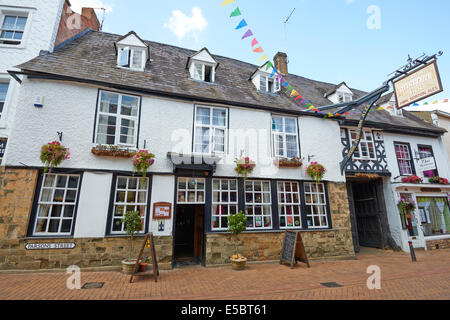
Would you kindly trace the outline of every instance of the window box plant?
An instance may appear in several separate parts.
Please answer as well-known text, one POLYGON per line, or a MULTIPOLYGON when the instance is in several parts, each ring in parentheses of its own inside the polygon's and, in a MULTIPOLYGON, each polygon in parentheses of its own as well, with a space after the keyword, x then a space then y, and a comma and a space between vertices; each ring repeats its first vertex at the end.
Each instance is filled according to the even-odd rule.
POLYGON ((431 178, 429 178, 428 181, 433 184, 438 184, 447 185, 449 183, 448 180, 448 179, 437 176, 431 178))
POLYGON ((293 158, 276 158, 274 159, 274 163, 277 167, 282 168, 297 168, 302 166, 302 159, 298 158, 299 157, 295 157, 293 158))
POLYGON ((411 183, 415 184, 422 183, 423 181, 423 179, 415 175, 409 175, 411 176, 404 177, 400 180, 404 183, 411 183))
POLYGON ((124 228, 126 232, 130 237, 130 247, 128 253, 128 259, 124 259, 122 262, 122 272, 125 274, 132 274, 134 270, 136 263, 136 259, 132 259, 133 251, 133 247, 134 235, 142 230, 142 221, 138 211, 129 211, 124 215, 126 216, 122 219, 122 223, 124 223, 124 228))
POLYGON ((255 162, 251 161, 249 157, 245 157, 243 158, 234 160, 236 164, 235 171, 239 176, 241 176, 245 178, 243 179, 247 179, 248 175, 252 172, 256 165, 255 162))
POLYGON ((101 156, 117 157, 124 158, 130 158, 134 156, 136 152, 127 148, 122 148, 117 146, 111 145, 95 145, 91 150, 91 151, 94 155, 101 156))
POLYGON ((41 147, 41 152, 40 159, 44 165, 44 173, 51 172, 53 167, 57 167, 63 160, 71 159, 69 157, 70 153, 69 149, 63 146, 57 141, 53 141, 41 147))
POLYGON ((306 172, 311 178, 317 182, 320 182, 326 172, 326 169, 322 166, 324 165, 319 164, 316 162, 311 162, 309 166, 307 167, 306 172))
POLYGON ((397 206, 398 207, 401 219, 402 227, 405 230, 412 226, 411 217, 411 216, 414 211, 416 207, 415 203, 412 199, 405 197, 407 196, 402 196, 400 200, 398 201, 397 206))
POLYGON ((245 231, 247 218, 243 212, 241 210, 236 214, 232 214, 228 216, 228 231, 232 233, 236 237, 235 246, 235 254, 231 256, 230 260, 233 270, 243 270, 245 267, 247 259, 246 257, 239 253, 238 246, 239 240, 238 235, 244 231, 245 231))
POLYGON ((154 159, 155 155, 151 153, 150 153, 146 150, 140 150, 134 154, 133 159, 133 165, 135 169, 138 173, 142 174, 143 178, 145 179, 148 168, 153 164, 155 160, 154 159))

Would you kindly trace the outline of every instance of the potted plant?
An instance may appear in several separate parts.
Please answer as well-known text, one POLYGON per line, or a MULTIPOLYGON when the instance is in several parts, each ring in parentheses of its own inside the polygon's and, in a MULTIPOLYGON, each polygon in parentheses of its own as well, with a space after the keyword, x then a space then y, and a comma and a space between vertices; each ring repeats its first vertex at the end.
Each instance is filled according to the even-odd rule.
POLYGON ((247 179, 249 173, 250 174, 251 173, 256 165, 255 162, 251 161, 249 157, 245 157, 240 159, 235 159, 236 166, 235 168, 235 172, 240 176, 244 177, 244 179, 247 179))
POLYGON ((411 213, 414 212, 414 211, 416 207, 415 203, 412 199, 405 197, 407 196, 402 196, 400 200, 398 201, 397 206, 399 210, 401 219, 402 227, 404 230, 408 228, 411 224, 411 213))
POLYGON ((122 158, 131 158, 135 153, 135 152, 127 148, 121 148, 117 146, 111 145, 95 145, 91 150, 91 151, 94 155, 101 156, 119 157, 122 158))
POLYGON ((448 179, 437 176, 435 176, 433 177, 428 179, 430 183, 434 184, 438 184, 447 185, 449 183, 448 180, 448 179))
POLYGON ((40 159, 44 165, 44 175, 48 171, 51 173, 53 167, 57 167, 63 160, 69 159, 70 152, 69 149, 63 146, 57 141, 53 141, 41 147, 41 152, 40 159))
POLYGON ((128 259, 124 259, 122 262, 122 269, 123 273, 127 274, 131 274, 133 271, 136 263, 136 259, 132 259, 133 251, 133 245, 134 235, 139 232, 142 228, 142 221, 138 211, 129 211, 124 215, 126 216, 122 219, 122 223, 124 223, 124 228, 126 232, 130 237, 130 247, 129 252, 128 259))
POLYGON ((311 162, 309 166, 307 167, 306 171, 309 176, 314 180, 317 182, 319 182, 322 180, 323 176, 326 172, 326 169, 322 166, 324 165, 319 164, 316 162, 311 162))
POLYGON ((423 181, 423 179, 415 175, 409 175, 411 176, 404 177, 400 180, 404 183, 411 183, 415 184, 422 183, 423 181))
POLYGON ((150 153, 146 150, 139 150, 133 157, 133 165, 135 169, 138 173, 142 174, 143 178, 145 179, 148 168, 153 164, 155 160, 154 159, 155 155, 151 153, 150 153))
POLYGON ((280 167, 289 168, 297 168, 302 166, 302 159, 301 159, 297 157, 292 157, 294 158, 276 158, 274 161, 274 163, 277 167, 282 168, 280 167))
POLYGON ((241 211, 236 214, 228 215, 228 231, 232 233, 236 237, 235 246, 235 254, 231 256, 230 261, 234 270, 244 270, 247 259, 243 255, 239 253, 238 246, 239 240, 238 235, 243 232, 246 228, 246 224, 247 218, 244 213, 241 211))
POLYGON ((148 266, 148 261, 146 258, 145 260, 140 262, 139 267, 139 271, 141 272, 145 272, 148 266))

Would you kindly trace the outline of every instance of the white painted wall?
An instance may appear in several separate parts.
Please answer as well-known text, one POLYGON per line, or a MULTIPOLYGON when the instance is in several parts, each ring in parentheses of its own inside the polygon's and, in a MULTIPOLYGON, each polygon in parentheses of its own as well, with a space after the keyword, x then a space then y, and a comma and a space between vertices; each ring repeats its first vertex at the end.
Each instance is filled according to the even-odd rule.
POLYGON ((174 199, 175 177, 171 176, 153 175, 153 185, 151 193, 150 224, 149 230, 156 236, 164 236, 171 235, 172 233, 174 209, 174 199), (172 204, 172 210, 171 219, 163 220, 153 220, 153 205, 158 202, 167 202, 172 204), (164 224, 164 231, 158 231, 158 226, 162 221, 164 224))
POLYGON ((83 175, 76 220, 75 227, 74 237, 77 238, 104 237, 105 233, 108 213, 110 196, 112 179, 112 173, 106 173, 84 172, 83 175))
POLYGON ((9 82, 9 88, 6 101, 0 123, 0 137, 8 137, 15 113, 15 106, 17 102, 17 93, 19 86, 17 82, 11 79, 7 71, 10 70, 17 70, 15 66, 25 62, 39 55, 40 50, 52 51, 56 37, 63 6, 64 0, 0 0, 0 24, 3 20, 2 13, 18 11, 28 13, 28 18, 22 42, 20 45, 10 45, 0 44, 0 82, 9 82))

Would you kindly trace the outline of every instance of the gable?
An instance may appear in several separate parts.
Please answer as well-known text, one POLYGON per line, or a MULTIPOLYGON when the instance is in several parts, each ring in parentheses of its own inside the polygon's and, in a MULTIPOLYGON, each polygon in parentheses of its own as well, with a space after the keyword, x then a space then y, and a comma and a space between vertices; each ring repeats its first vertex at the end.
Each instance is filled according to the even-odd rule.
POLYGON ((124 46, 128 46, 141 47, 145 48, 148 46, 143 42, 134 34, 129 34, 123 39, 117 42, 118 45, 124 46))
POLYGON ((203 62, 210 63, 215 65, 217 63, 214 59, 209 53, 206 49, 202 49, 201 51, 191 57, 191 59, 198 60, 203 62))

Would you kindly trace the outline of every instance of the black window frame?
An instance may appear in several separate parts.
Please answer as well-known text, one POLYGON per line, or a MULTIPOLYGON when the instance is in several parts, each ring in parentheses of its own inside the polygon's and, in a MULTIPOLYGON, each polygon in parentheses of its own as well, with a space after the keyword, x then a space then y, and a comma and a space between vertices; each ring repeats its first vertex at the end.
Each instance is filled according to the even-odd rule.
POLYGON ((37 217, 38 204, 42 186, 44 179, 44 170, 40 169, 38 172, 38 176, 36 184, 35 189, 30 217, 28 224, 26 236, 30 238, 48 238, 53 239, 62 238, 73 238, 75 230, 78 211, 79 200, 81 192, 83 179, 84 171, 78 170, 71 170, 60 168, 53 168, 51 174, 58 174, 79 175, 79 182, 77 196, 75 204, 72 222, 72 226, 70 235, 61 235, 57 234, 53 235, 34 235, 34 228, 37 217))
MULTIPOLYGON (((124 234, 111 233, 111 227, 113 219, 113 213, 117 179, 119 177, 135 178, 140 179, 141 177, 131 173, 114 172, 112 177, 111 184, 108 211, 107 219, 106 223, 105 236, 110 237, 121 237, 128 236, 124 234)), ((144 230, 142 233, 138 233, 134 236, 143 236, 149 232, 149 228, 151 219, 150 210, 151 212, 151 195, 153 179, 153 174, 147 174, 145 178, 148 178, 148 183, 147 194, 148 192, 147 201, 147 211, 145 215, 145 221, 144 230)))

